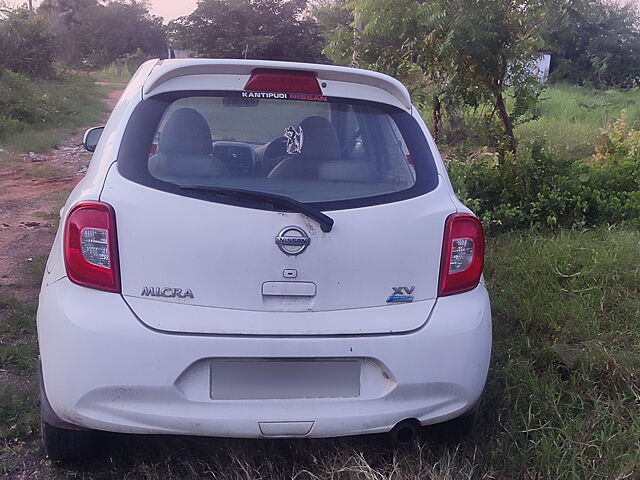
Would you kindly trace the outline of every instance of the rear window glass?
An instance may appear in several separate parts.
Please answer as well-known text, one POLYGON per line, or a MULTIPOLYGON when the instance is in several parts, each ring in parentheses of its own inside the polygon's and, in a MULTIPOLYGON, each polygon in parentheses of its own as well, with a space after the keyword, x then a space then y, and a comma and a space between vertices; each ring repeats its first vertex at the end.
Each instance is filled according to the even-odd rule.
MULTIPOLYGON (((314 96, 309 100, 294 100, 284 93, 282 98, 248 98, 241 92, 212 93, 182 92, 159 95, 143 101, 135 110, 128 123, 118 157, 118 169, 126 178, 150 187, 182 195, 218 201, 205 193, 183 188, 191 186, 205 186, 249 190, 281 195, 325 209, 340 209, 391 202, 425 193, 437 186, 437 173, 428 144, 419 126, 409 114, 395 107, 377 103, 314 96)), ((238 199, 230 198, 228 203, 243 203, 238 199)))

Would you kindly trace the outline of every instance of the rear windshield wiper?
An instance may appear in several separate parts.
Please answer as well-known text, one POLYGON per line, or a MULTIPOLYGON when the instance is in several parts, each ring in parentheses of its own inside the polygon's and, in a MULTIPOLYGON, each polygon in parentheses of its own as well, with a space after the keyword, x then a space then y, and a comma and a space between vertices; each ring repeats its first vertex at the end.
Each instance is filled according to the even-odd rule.
POLYGON ((239 189, 195 184, 193 185, 180 185, 181 189, 187 190, 208 192, 214 194, 224 196, 249 199, 279 207, 284 207, 290 210, 303 214, 319 223, 323 232, 331 232, 335 220, 320 211, 287 196, 251 190, 239 189))

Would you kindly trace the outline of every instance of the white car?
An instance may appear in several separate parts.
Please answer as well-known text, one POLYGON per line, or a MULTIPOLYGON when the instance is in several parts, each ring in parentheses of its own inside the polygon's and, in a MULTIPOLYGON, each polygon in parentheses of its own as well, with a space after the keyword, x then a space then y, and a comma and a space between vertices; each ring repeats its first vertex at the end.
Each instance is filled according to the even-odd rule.
POLYGON ((387 432, 398 442, 411 441, 420 425, 442 424, 456 432, 470 427, 487 378, 491 346, 490 302, 482 278, 484 240, 481 222, 456 198, 436 146, 402 83, 376 72, 334 66, 263 61, 189 60, 152 60, 142 65, 127 87, 104 129, 88 130, 84 144, 95 152, 87 173, 61 210, 61 223, 44 274, 37 318, 40 353, 43 440, 50 458, 62 459, 88 455, 96 448, 97 431, 232 437, 328 437, 387 432))

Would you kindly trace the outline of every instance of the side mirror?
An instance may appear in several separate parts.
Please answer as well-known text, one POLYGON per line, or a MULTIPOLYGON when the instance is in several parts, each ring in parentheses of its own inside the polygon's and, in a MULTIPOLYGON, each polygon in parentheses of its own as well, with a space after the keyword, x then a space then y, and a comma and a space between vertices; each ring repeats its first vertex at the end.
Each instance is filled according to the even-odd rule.
POLYGON ((83 143, 86 150, 90 152, 94 152, 96 148, 98 142, 103 132, 104 127, 95 127, 88 129, 85 133, 83 143))

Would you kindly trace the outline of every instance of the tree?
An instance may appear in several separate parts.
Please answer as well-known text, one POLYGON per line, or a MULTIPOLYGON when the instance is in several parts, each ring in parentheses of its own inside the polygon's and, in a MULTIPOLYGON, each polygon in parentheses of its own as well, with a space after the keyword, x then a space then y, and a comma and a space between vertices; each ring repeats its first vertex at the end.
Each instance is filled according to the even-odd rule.
POLYGON ((587 82, 603 87, 612 86, 626 88, 640 84, 640 16, 636 5, 632 3, 622 4, 601 0, 559 0, 555 7, 557 14, 546 23, 543 35, 548 47, 553 53, 553 71, 552 79, 581 84, 587 82))
MULTIPOLYGON (((506 108, 505 95, 510 88, 516 98, 517 112, 521 113, 535 96, 538 86, 529 68, 542 44, 540 36, 542 23, 548 10, 543 0, 434 0, 427 2, 404 0, 389 2, 382 0, 356 0, 349 4, 362 27, 359 33, 360 56, 375 66, 391 72, 398 71, 421 72, 430 84, 434 94, 434 117, 438 117, 441 103, 466 105, 475 108, 487 105, 499 118, 505 140, 504 147, 511 152, 516 152, 516 141, 513 129, 513 115, 506 108)), ((344 43, 345 36, 335 37, 336 43, 329 45, 328 55, 335 60, 336 52, 350 47, 344 43)))
POLYGON ((20 8, 5 12, 6 18, 0 20, 0 50, 2 54, 0 58, 0 65, 5 67, 15 72, 22 73, 32 77, 47 77, 54 73, 53 63, 54 57, 54 35, 47 23, 37 18, 26 8, 20 8))
POLYGON ((86 18, 90 18, 90 13, 98 4, 98 0, 43 0, 37 10, 38 15, 49 23, 55 33, 56 39, 56 55, 66 63, 71 64, 77 63, 79 55, 76 43, 73 37, 76 29, 86 18))
POLYGON ((161 18, 150 15, 145 1, 129 0, 44 0, 37 12, 55 28, 59 56, 66 64, 78 67, 102 67, 123 56, 133 54, 150 57, 158 56, 163 57, 166 53, 166 34, 161 18))
POLYGON ((194 55, 201 57, 226 58, 243 58, 313 62, 323 62, 322 47, 323 41, 318 23, 304 16, 308 0, 200 0, 195 11, 190 15, 177 19, 170 24, 171 36, 181 47, 192 51, 194 55))
POLYGON ((166 32, 160 17, 150 15, 146 5, 142 2, 131 0, 129 1, 111 1, 103 5, 98 5, 91 9, 91 14, 80 23, 75 29, 73 37, 82 62, 91 67, 101 67, 129 54, 138 53, 149 58, 154 57, 165 57, 167 50, 166 32))

